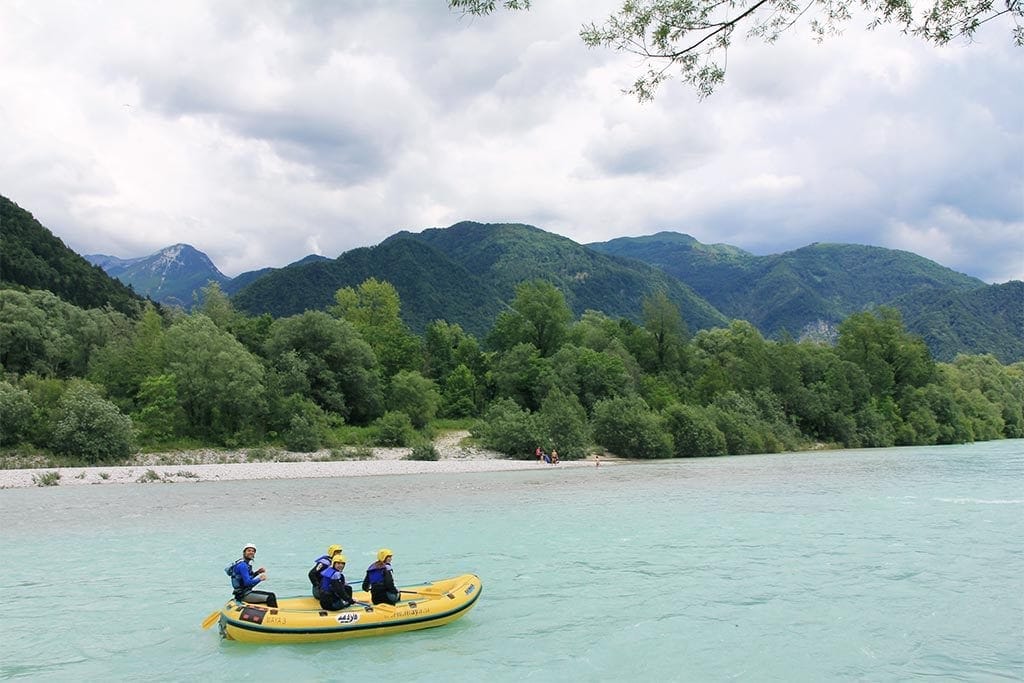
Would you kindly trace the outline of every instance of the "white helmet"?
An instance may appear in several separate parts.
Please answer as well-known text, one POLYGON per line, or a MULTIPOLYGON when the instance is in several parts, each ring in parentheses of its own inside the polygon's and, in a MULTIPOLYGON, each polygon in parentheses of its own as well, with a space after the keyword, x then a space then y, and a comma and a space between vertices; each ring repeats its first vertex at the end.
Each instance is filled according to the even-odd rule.
POLYGON ((251 548, 255 551, 257 546, 253 543, 246 543, 243 547, 243 551, 249 548, 251 548))

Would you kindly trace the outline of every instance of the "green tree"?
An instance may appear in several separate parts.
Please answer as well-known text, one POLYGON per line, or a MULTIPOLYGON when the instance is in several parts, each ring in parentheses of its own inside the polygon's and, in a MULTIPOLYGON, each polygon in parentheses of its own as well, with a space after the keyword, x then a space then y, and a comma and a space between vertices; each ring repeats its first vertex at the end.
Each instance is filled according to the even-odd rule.
POLYGON ((589 437, 586 411, 574 395, 563 392, 556 388, 551 390, 543 402, 540 410, 537 414, 537 426, 541 435, 541 441, 549 450, 558 450, 561 459, 578 459, 585 455, 589 437))
POLYGON ((694 356, 694 368, 700 375, 696 388, 702 402, 710 402, 717 395, 731 391, 749 391, 770 386, 771 380, 770 347, 758 331, 749 322, 734 320, 727 329, 701 330, 694 338, 696 352, 694 356))
POLYGON ((624 397, 601 400, 595 404, 593 414, 593 431, 595 440, 605 448, 614 453, 625 457, 640 458, 668 458, 672 456, 673 448, 672 437, 663 427, 660 417, 650 409, 644 401, 638 397, 624 397))
POLYGON ((321 408, 313 401, 297 394, 293 394, 284 399, 284 411, 287 416, 286 425, 282 433, 282 439, 285 445, 289 450, 299 452, 312 452, 317 450, 324 444, 330 425, 330 420, 321 408))
POLYGON ((266 352, 271 363, 282 375, 289 391, 296 391, 308 386, 308 396, 325 411, 335 413, 354 424, 367 424, 383 412, 383 392, 379 368, 374 352, 347 320, 340 320, 320 311, 308 311, 299 315, 277 320, 272 327, 266 345, 266 352))
POLYGON ((76 380, 71 383, 58 403, 54 418, 51 446, 55 452, 81 458, 93 463, 123 459, 130 455, 135 444, 132 421, 120 412, 115 405, 103 398, 97 387, 83 380, 76 380))
POLYGON ((443 391, 442 413, 449 417, 471 417, 477 414, 477 405, 479 398, 479 391, 476 378, 466 365, 460 363, 445 379, 443 391))
POLYGON ((218 282, 211 281, 196 293, 194 311, 206 315, 218 328, 231 332, 240 315, 236 312, 229 298, 223 291, 218 282))
POLYGON ((388 399, 387 403, 389 410, 404 412, 409 418, 414 428, 423 429, 436 415, 441 402, 441 397, 434 382, 415 371, 401 370, 390 381, 388 391, 388 399))
POLYGON ((389 283, 369 278, 355 289, 348 287, 340 289, 335 293, 335 304, 330 310, 332 315, 350 322, 373 350, 380 364, 385 377, 390 377, 402 369, 418 369, 420 362, 420 341, 410 332, 400 316, 401 303, 397 290, 389 283))
POLYGON ((529 459, 533 457, 534 450, 542 438, 535 416, 529 411, 523 409, 509 398, 499 398, 490 405, 483 418, 474 425, 470 433, 486 447, 519 459, 529 459))
POLYGON ((382 446, 401 447, 407 446, 412 442, 415 433, 413 424, 409 416, 401 411, 388 411, 374 423, 377 433, 377 443, 382 446))
POLYGON ((858 313, 850 316, 840 324, 837 350, 840 358, 854 363, 861 367, 869 379, 872 395, 880 397, 899 397, 907 388, 924 386, 935 378, 936 367, 922 338, 906 333, 900 314, 895 308, 881 307, 875 312, 858 313))
POLYGON ((659 290, 653 294, 643 297, 642 306, 644 326, 650 333, 654 342, 658 370, 664 370, 678 362, 681 348, 687 333, 685 325, 677 305, 670 300, 664 292, 659 290))
POLYGON ((440 320, 429 323, 425 331, 423 344, 425 375, 435 380, 444 380, 460 363, 477 372, 480 368, 482 360, 479 345, 475 338, 464 332, 459 325, 440 320))
MULTIPOLYGON (((676 71, 680 79, 694 87, 701 98, 709 95, 724 81, 728 50, 738 29, 745 38, 772 43, 797 23, 805 23, 815 41, 841 33, 843 25, 855 15, 854 9, 863 8, 871 18, 869 28, 891 24, 907 33, 939 46, 960 38, 970 38, 982 24, 1002 18, 1008 21, 1015 45, 1024 45, 1024 29, 1020 26, 1024 11, 1018 0, 969 2, 965 0, 929 0, 913 3, 908 0, 814 0, 798 4, 776 0, 743 0, 727 3, 704 0, 693 2, 674 0, 622 0, 622 6, 600 25, 591 22, 581 29, 581 39, 590 47, 606 47, 640 56, 646 64, 646 72, 637 78, 629 92, 642 101, 652 99, 661 84, 676 71)), ((448 6, 468 14, 485 15, 494 11, 498 4, 493 0, 449 0, 448 6)), ((530 0, 507 0, 500 5, 509 10, 530 9, 530 0)))
POLYGON ((545 280, 534 280, 518 284, 510 309, 500 313, 488 338, 493 347, 500 350, 506 350, 522 343, 532 344, 545 357, 553 354, 566 339, 573 316, 561 291, 545 280))
POLYGON ((47 291, 34 290, 27 293, 9 289, 0 289, 0 363, 8 373, 25 374, 32 373, 40 375, 66 378, 85 375, 91 353, 112 339, 128 333, 131 323, 127 317, 110 309, 96 309, 84 310, 64 301, 47 291))
POLYGON ((20 378, 18 385, 28 393, 34 408, 30 427, 31 431, 27 438, 30 443, 42 447, 47 447, 51 441, 57 407, 68 385, 68 381, 31 374, 20 378))
POLYGON ((141 383, 137 398, 138 411, 133 417, 139 428, 141 438, 151 441, 162 442, 187 432, 186 416, 179 397, 176 377, 172 374, 162 374, 145 378, 141 383))
POLYGON ((164 339, 164 320, 152 305, 147 305, 138 321, 128 334, 111 340, 92 355, 88 375, 89 379, 105 388, 110 399, 124 411, 133 412, 138 409, 137 398, 145 378, 159 375, 165 366, 163 343, 164 339))
POLYGON ((0 446, 11 446, 28 440, 33 432, 35 407, 28 392, 4 380, 0 380, 0 446))
POLYGON ((536 347, 529 343, 519 343, 506 352, 498 354, 494 361, 490 376, 498 396, 511 398, 524 407, 530 410, 538 409, 541 401, 553 385, 552 371, 548 359, 543 358, 536 347))
MULTIPOLYGON (((975 390, 979 391, 993 404, 999 407, 1003 425, 1003 435, 1007 438, 1024 438, 1024 379, 1021 372, 1015 371, 1013 367, 1003 367, 993 355, 972 356, 960 355, 951 364, 939 366, 941 376, 946 384, 959 387, 966 391, 975 390)), ((1024 364, 1017 363, 1017 370, 1024 369, 1024 364)))
POLYGON ((195 314, 174 323, 165 335, 166 370, 176 378, 179 398, 189 426, 195 436, 213 439, 226 444, 251 441, 262 431, 267 410, 264 368, 256 357, 249 353, 232 335, 219 329, 205 315, 195 314))
POLYGON ((727 445, 725 436, 705 409, 698 406, 675 403, 666 408, 663 415, 667 431, 672 435, 675 457, 694 457, 715 456, 727 454, 727 445))
POLYGON ((593 349, 566 344, 551 359, 551 367, 557 384, 563 391, 575 395, 583 406, 589 412, 598 400, 633 393, 632 379, 621 357, 613 353, 593 351, 593 349))

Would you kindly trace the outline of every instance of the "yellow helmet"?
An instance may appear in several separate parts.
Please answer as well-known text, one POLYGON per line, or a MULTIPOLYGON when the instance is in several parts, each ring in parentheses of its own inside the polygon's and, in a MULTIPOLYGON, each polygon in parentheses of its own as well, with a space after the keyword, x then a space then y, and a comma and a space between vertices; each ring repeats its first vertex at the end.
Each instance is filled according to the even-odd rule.
POLYGON ((347 563, 346 556, 340 553, 335 553, 332 558, 332 564, 339 563, 339 562, 343 563, 347 563))
POLYGON ((330 557, 343 551, 342 546, 335 544, 331 544, 333 545, 328 546, 326 555, 330 557))
POLYGON ((377 557, 377 562, 382 562, 388 557, 393 555, 392 551, 387 548, 383 548, 378 550, 377 557))

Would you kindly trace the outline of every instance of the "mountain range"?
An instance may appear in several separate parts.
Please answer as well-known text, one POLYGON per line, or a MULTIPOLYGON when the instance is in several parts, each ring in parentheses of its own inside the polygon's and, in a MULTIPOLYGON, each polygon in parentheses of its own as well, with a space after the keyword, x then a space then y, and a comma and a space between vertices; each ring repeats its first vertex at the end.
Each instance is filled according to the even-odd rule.
MULTIPOLYGON (((1016 281, 992 286, 910 252, 858 245, 817 243, 781 254, 758 256, 726 244, 703 244, 688 235, 668 232, 583 245, 530 225, 463 222, 448 227, 396 233, 376 246, 353 249, 333 259, 312 255, 282 268, 266 268, 227 279, 203 253, 186 244, 173 245, 144 258, 126 259, 94 253, 85 259, 158 302, 190 307, 198 289, 211 281, 218 282, 240 311, 285 316, 332 305, 336 289, 356 286, 371 276, 392 283, 401 297, 403 319, 419 334, 432 320, 446 319, 481 337, 523 281, 542 277, 556 284, 577 316, 588 309, 639 322, 643 297, 660 290, 678 305, 690 332, 726 325, 730 319, 747 319, 769 337, 834 337, 836 326, 849 314, 885 304, 899 309, 909 330, 923 336, 936 358, 949 361, 958 353, 991 353, 1004 363, 1024 359, 1024 283, 1016 281)), ((35 224, 42 233, 34 237, 4 229, 4 250, 19 239, 42 243, 58 239, 17 206, 7 200, 0 207, 14 207, 18 226, 35 224)), ((13 282, 4 268, 0 280, 13 282)))

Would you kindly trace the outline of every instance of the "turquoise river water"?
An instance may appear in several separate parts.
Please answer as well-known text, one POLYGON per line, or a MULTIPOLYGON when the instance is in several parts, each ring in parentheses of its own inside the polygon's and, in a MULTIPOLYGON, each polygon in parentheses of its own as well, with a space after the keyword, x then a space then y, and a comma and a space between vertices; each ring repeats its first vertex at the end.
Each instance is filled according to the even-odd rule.
POLYGON ((1024 440, 961 446, 841 451, 673 461, 573 469, 544 466, 521 472, 245 482, 70 486, 0 490, 0 680, 255 680, 332 681, 383 678, 394 681, 650 681, 1024 680, 1024 440), (285 596, 307 591, 305 571, 330 542, 342 543, 349 558, 349 580, 358 581, 378 546, 392 547, 397 581, 410 584, 467 572, 480 574, 485 590, 476 608, 460 621, 432 630, 325 644, 257 647, 223 640, 199 623, 230 596, 224 569, 248 540, 260 546, 256 561, 269 569, 267 588, 285 596))

